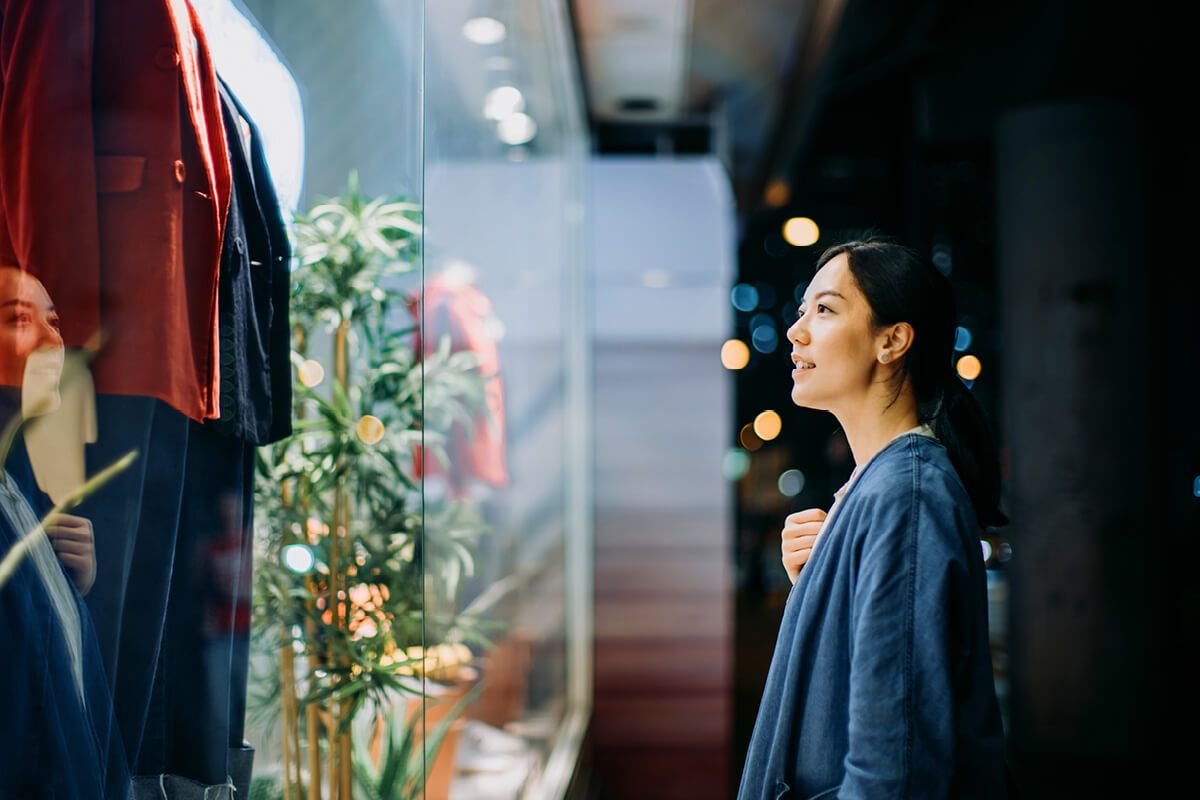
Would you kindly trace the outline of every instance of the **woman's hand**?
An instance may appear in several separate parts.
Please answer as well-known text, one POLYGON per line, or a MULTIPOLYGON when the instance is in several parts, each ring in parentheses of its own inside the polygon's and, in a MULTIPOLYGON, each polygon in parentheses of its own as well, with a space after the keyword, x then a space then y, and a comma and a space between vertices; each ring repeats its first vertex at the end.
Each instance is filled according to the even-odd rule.
POLYGON ((790 514, 785 520, 785 525, 781 533, 782 543, 782 561, 790 580, 794 584, 801 569, 808 560, 817 537, 828 513, 819 508, 812 508, 790 514))
POLYGON ((86 595, 92 586, 96 576, 96 566, 93 529, 89 519, 68 514, 59 514, 47 521, 44 529, 56 554, 70 575, 80 595, 86 595))

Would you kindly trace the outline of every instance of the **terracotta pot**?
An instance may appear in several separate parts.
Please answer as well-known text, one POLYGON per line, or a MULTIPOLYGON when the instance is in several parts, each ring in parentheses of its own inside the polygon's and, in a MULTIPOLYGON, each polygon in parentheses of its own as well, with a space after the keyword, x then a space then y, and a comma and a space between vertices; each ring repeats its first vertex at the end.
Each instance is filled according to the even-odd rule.
POLYGON ((484 660, 483 673, 483 688, 472 709, 472 717, 496 728, 503 729, 507 723, 522 718, 525 712, 532 648, 531 635, 521 632, 514 632, 490 650, 484 660))
MULTIPOLYGON (((436 684, 431 681, 427 683, 427 691, 431 695, 425 698, 415 697, 406 701, 406 720, 412 721, 424 712, 425 718, 423 729, 418 723, 416 730, 419 742, 423 732, 431 734, 469 691, 478 678, 474 670, 463 669, 464 676, 452 684, 436 684)), ((428 764, 425 785, 425 800, 448 800, 451 785, 456 773, 455 761, 458 741, 467 716, 464 708, 451 724, 433 760, 428 764)))

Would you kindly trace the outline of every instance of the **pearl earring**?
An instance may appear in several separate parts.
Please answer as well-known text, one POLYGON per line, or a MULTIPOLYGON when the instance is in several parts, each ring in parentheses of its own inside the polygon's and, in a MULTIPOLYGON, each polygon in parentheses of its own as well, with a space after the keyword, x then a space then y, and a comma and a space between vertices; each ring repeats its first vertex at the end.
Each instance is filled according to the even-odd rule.
POLYGON ((886 363, 890 360, 891 356, 887 353, 883 353, 880 357, 881 362, 886 363))

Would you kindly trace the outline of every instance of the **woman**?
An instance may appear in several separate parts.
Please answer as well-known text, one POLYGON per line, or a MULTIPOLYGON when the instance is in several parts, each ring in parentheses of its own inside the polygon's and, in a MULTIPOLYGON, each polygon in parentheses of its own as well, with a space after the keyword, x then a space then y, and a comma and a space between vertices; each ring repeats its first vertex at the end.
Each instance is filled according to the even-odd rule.
POLYGON ((823 253, 788 334, 794 362, 792 399, 797 405, 832 412, 846 434, 856 466, 827 515, 814 509, 790 515, 783 533, 783 561, 793 581, 742 776, 739 799, 1006 797, 1004 738, 989 656, 985 573, 979 540, 980 525, 1002 525, 998 459, 980 408, 952 369, 956 315, 948 280, 898 244, 876 237, 834 246, 823 253))
MULTIPOLYGON (((81 597, 91 588, 96 574, 93 530, 87 518, 61 513, 43 525, 44 537, 34 535, 32 546, 0 586, 0 641, 6 649, 0 664, 0 798, 53 798, 89 800, 127 798, 128 790, 124 751, 116 734, 110 698, 89 613, 81 597)), ((0 430, 17 418, 44 414, 58 396, 63 347, 55 308, 40 281, 16 268, 0 264, 0 430)), ((29 535, 53 504, 42 491, 20 436, 0 462, 0 557, 29 535)))

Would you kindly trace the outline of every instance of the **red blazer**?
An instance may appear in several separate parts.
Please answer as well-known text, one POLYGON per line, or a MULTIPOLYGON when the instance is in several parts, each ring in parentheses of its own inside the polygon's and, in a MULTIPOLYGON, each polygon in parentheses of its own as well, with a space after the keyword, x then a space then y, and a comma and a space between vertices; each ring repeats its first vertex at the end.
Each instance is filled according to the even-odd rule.
POLYGON ((214 70, 203 32, 187 0, 0 0, 0 261, 21 267, 39 278, 58 308, 65 344, 78 347, 101 329, 104 344, 93 366, 98 392, 157 397, 196 420, 218 417, 217 283, 221 241, 232 184, 214 70))

